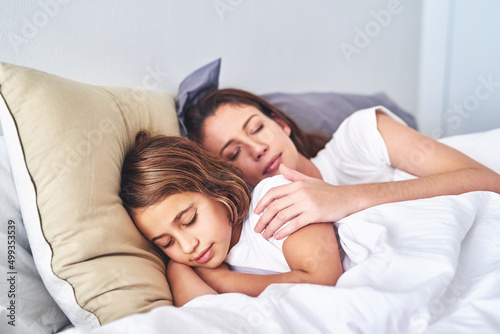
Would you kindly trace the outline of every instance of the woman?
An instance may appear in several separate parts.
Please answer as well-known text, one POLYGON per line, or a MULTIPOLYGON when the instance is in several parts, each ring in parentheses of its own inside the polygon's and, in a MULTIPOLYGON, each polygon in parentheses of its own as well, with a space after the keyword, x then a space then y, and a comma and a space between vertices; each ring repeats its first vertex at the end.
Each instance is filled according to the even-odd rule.
POLYGON ((255 213, 263 213, 255 229, 266 237, 282 238, 310 223, 335 221, 366 208, 379 204, 480 190, 500 192, 500 176, 496 173, 456 150, 429 138, 408 127, 388 110, 382 107, 376 107, 356 112, 344 121, 324 149, 319 150, 326 142, 321 136, 304 134, 296 124, 281 111, 257 96, 244 91, 233 89, 224 89, 211 92, 202 98, 196 107, 187 111, 185 122, 190 138, 196 140, 215 153, 239 167, 247 184, 253 186, 263 179, 280 173, 293 183, 273 188, 259 201, 255 213), (288 221, 287 226, 279 230, 288 221))
MULTIPOLYGON (((211 154, 188 139, 179 137, 151 136, 143 132, 138 134, 135 144, 126 155, 122 169, 120 196, 126 209, 142 234, 170 258, 167 269, 167 276, 172 292, 175 305, 180 306, 198 296, 217 293, 238 292, 257 297, 271 283, 310 283, 334 286, 343 272, 333 224, 314 224, 300 230, 283 241, 266 240, 252 229, 259 217, 248 209, 256 204, 251 204, 247 184, 239 177, 238 170, 218 157, 211 154), (224 262, 233 267, 230 272, 224 262)), ((256 200, 273 186, 287 183, 281 175, 261 181, 255 189, 253 195, 256 200)))

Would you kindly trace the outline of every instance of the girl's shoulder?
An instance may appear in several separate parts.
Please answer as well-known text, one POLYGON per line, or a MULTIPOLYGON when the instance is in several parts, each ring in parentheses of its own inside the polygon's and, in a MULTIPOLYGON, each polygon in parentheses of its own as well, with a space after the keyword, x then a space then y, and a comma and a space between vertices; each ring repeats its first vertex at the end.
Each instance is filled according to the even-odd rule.
POLYGON ((260 181, 255 187, 252 193, 252 200, 256 199, 257 200, 261 198, 263 196, 272 188, 282 185, 287 184, 292 182, 288 180, 285 177, 280 174, 281 175, 277 175, 270 177, 266 178, 260 181), (258 197, 258 199, 255 198, 258 197))
POLYGON ((266 178, 259 182, 255 187, 252 192, 250 210, 252 211, 255 207, 261 198, 271 189, 278 186, 290 183, 292 182, 288 180, 282 175, 276 175, 271 177, 266 178))

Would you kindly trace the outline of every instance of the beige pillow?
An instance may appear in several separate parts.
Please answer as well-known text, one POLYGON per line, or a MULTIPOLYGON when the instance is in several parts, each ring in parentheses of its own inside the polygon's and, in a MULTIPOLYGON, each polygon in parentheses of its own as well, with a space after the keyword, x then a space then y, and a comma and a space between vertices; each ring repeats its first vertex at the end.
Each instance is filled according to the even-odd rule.
POLYGON ((4 102, 0 100, 0 115, 25 225, 37 268, 49 292, 75 326, 94 327, 134 313, 145 312, 162 305, 172 305, 171 294, 165 276, 165 266, 160 254, 137 230, 123 207, 118 195, 122 158, 139 130, 144 129, 173 136, 179 133, 173 96, 163 93, 122 88, 102 87, 77 82, 39 71, 2 62, 0 66, 0 89, 4 102))

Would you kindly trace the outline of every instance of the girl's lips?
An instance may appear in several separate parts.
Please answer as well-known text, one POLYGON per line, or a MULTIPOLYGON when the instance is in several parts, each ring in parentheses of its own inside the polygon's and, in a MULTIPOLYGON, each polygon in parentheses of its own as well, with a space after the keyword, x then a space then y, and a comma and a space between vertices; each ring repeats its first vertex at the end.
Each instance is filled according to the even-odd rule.
POLYGON ((276 155, 267 163, 263 173, 264 175, 267 174, 271 174, 275 172, 278 169, 282 159, 281 158, 281 153, 276 155))
POLYGON ((201 264, 203 264, 207 262, 212 258, 213 254, 213 244, 200 255, 195 259, 195 261, 201 264))

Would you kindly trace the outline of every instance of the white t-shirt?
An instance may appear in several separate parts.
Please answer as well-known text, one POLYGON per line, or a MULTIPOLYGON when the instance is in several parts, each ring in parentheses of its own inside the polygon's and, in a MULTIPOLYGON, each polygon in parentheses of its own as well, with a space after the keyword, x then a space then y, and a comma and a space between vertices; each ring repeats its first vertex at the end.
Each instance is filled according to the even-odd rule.
POLYGON ((272 237, 267 240, 259 233, 254 232, 254 228, 260 216, 253 212, 258 202, 270 189, 290 182, 281 175, 277 175, 263 180, 257 184, 252 193, 252 199, 250 204, 249 213, 244 219, 240 238, 237 244, 232 247, 225 260, 231 270, 248 273, 257 274, 270 274, 281 273, 290 271, 282 250, 282 246, 285 239, 277 240, 272 237))
POLYGON ((377 108, 404 125, 404 121, 384 107, 378 106, 357 111, 344 120, 325 147, 311 160, 319 170, 324 181, 334 185, 346 185, 404 180, 416 177, 391 166, 387 149, 384 141, 377 127, 376 112, 377 108))
MULTIPOLYGON (((402 180, 415 177, 391 166, 387 149, 381 135, 377 129, 376 110, 381 110, 400 122, 404 123, 400 118, 385 108, 380 106, 356 111, 342 123, 331 139, 312 161, 320 171, 324 181, 336 185, 344 185, 402 180)), ((290 271, 282 250, 282 246, 285 239, 279 240, 272 238, 265 240, 261 234, 253 232, 259 216, 253 212, 258 202, 270 189, 291 182, 280 175, 262 180, 253 190, 249 213, 243 222, 242 231, 239 241, 229 252, 225 261, 232 270, 242 272, 257 274, 264 274, 281 273, 290 271)))

